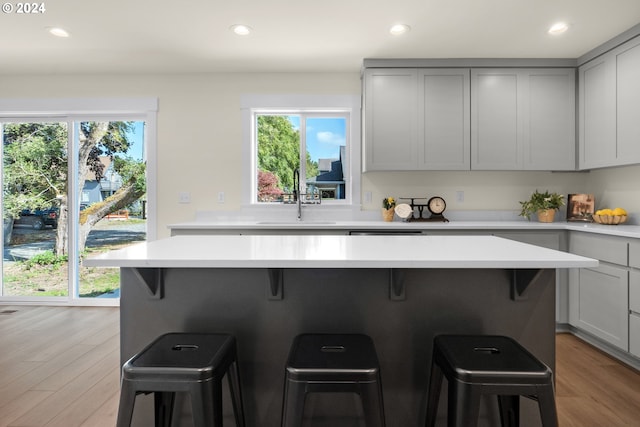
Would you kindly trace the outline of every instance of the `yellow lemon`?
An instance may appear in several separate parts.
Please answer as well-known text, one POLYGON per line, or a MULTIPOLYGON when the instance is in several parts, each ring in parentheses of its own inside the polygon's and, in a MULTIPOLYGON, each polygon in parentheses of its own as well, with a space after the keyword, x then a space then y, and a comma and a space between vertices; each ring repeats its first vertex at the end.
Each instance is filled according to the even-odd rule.
POLYGON ((617 207, 613 211, 613 215, 618 215, 622 216, 623 215, 627 215, 627 213, 625 209, 617 207))
POLYGON ((613 211, 611 209, 607 208, 600 210, 600 215, 613 215, 613 211))

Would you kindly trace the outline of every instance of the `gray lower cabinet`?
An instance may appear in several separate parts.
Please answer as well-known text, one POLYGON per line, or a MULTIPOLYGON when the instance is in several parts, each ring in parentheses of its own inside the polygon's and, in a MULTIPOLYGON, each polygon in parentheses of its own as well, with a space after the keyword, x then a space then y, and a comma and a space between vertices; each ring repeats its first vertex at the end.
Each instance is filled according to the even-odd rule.
POLYGON ((629 279, 629 352, 635 356, 640 358, 640 241, 634 240, 629 243, 629 264, 631 268, 629 279))
POLYGON ((628 351, 629 318, 628 313, 628 269, 604 264, 594 268, 574 269, 570 271, 570 323, 574 326, 592 334, 601 339, 623 350, 628 351))
POLYGON ((479 170, 575 170, 575 70, 571 68, 563 69, 544 68, 538 69, 471 69, 471 169, 479 170))
POLYGON ((569 273, 569 321, 572 326, 587 332, 600 339, 626 352, 629 351, 629 282, 628 251, 629 239, 605 236, 571 232, 569 236, 569 252, 576 254, 598 259, 602 263, 597 267, 593 268, 571 269, 569 273))
POLYGON ((629 293, 629 350, 635 357, 640 357, 640 270, 635 270, 635 269, 630 272, 629 293))

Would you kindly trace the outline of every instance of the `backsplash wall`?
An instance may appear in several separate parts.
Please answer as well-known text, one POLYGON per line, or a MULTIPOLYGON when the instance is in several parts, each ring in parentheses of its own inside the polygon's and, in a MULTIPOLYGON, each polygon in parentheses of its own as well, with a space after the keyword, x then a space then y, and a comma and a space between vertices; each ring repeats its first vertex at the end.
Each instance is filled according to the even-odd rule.
POLYGON ((446 201, 448 210, 520 210, 519 201, 527 199, 534 190, 558 192, 562 194, 587 192, 584 173, 573 173, 485 171, 426 171, 424 172, 379 172, 362 174, 363 197, 369 190, 372 194, 372 204, 363 203, 364 209, 377 209, 385 196, 402 197, 430 197, 436 195, 442 196, 446 201), (460 191, 464 193, 464 200, 459 202, 456 195, 460 191))
POLYGON ((448 210, 511 210, 519 212, 520 206, 519 201, 527 199, 531 193, 537 189, 541 191, 548 190, 566 195, 573 193, 593 193, 596 198, 596 208, 609 207, 623 207, 631 213, 640 213, 640 165, 596 170, 585 172, 456 171, 394 172, 373 172, 362 174, 362 192, 363 210, 379 210, 382 199, 387 196, 398 197, 430 197, 436 195, 442 196, 446 201, 448 210), (458 202, 457 191, 464 191, 464 201, 458 202), (371 203, 366 203, 366 192, 371 192, 371 203))

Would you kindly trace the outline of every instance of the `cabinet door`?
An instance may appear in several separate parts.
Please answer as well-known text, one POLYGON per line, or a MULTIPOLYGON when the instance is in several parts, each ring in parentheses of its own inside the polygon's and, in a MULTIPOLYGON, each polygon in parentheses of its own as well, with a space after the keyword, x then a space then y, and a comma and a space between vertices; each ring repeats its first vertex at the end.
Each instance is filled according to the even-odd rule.
POLYGON ((631 270, 629 278, 629 307, 630 311, 629 316, 629 351, 637 357, 640 357, 640 270, 631 270))
POLYGON ((528 170, 576 170, 575 115, 575 69, 533 69, 526 72, 526 81, 527 86, 523 95, 526 102, 523 107, 524 126, 523 169, 528 170))
POLYGON ((629 276, 629 310, 640 316, 640 270, 631 270, 629 276))
POLYGON ((629 322, 630 322, 630 345, 629 352, 635 356, 640 358, 640 315, 631 314, 629 322))
POLYGON ((640 163, 640 46, 640 37, 613 51, 616 59, 617 117, 617 165, 640 163))
POLYGON ((611 55, 606 54, 578 68, 579 70, 579 159, 578 164, 580 169, 609 166, 614 165, 616 161, 616 90, 615 61, 611 55))
POLYGON ((364 144, 365 160, 364 171, 387 170, 417 170, 417 69, 394 68, 392 69, 367 69, 364 74, 365 96, 364 122, 365 126, 364 144))
POLYGON ((471 140, 471 168, 478 170, 517 170, 522 168, 522 122, 518 118, 519 99, 518 94, 518 88, 521 74, 516 70, 471 69, 471 127, 472 131, 471 140))
POLYGON ((470 78, 468 69, 419 69, 418 74, 418 88, 419 92, 418 113, 419 128, 418 135, 418 169, 437 170, 470 170, 470 78))
POLYGON ((623 350, 628 352, 629 322, 628 287, 628 269, 609 265, 601 265, 595 268, 571 269, 570 274, 570 324, 589 333, 623 350))

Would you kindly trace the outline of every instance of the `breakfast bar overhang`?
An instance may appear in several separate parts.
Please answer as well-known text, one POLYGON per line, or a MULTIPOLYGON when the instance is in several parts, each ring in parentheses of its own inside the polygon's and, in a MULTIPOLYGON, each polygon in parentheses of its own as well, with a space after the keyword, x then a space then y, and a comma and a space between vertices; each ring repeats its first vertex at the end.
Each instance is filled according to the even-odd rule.
MULTIPOLYGON (((555 366, 555 269, 598 266, 596 260, 491 236, 410 236, 238 235, 234 236, 180 236, 139 244, 84 260, 86 266, 121 267, 121 359, 122 363, 159 335, 168 332, 232 332, 237 339, 247 422, 249 426, 276 427, 280 422, 285 363, 292 340, 299 333, 367 333, 373 340, 380 359, 387 426, 410 427, 423 425, 426 406, 426 396, 433 337, 438 334, 499 334, 513 337, 554 370, 555 366)), ((314 397, 306 416, 320 420, 333 416, 330 426, 357 426, 357 399, 319 395, 314 397)), ((147 426, 151 399, 139 399, 133 424, 147 426)), ((539 426, 537 406, 523 401, 523 426, 539 426)), ((497 408, 484 401, 479 425, 498 418, 497 408)), ((438 425, 445 425, 446 399, 441 399, 438 425)), ((225 416, 233 413, 225 405, 225 416)))

